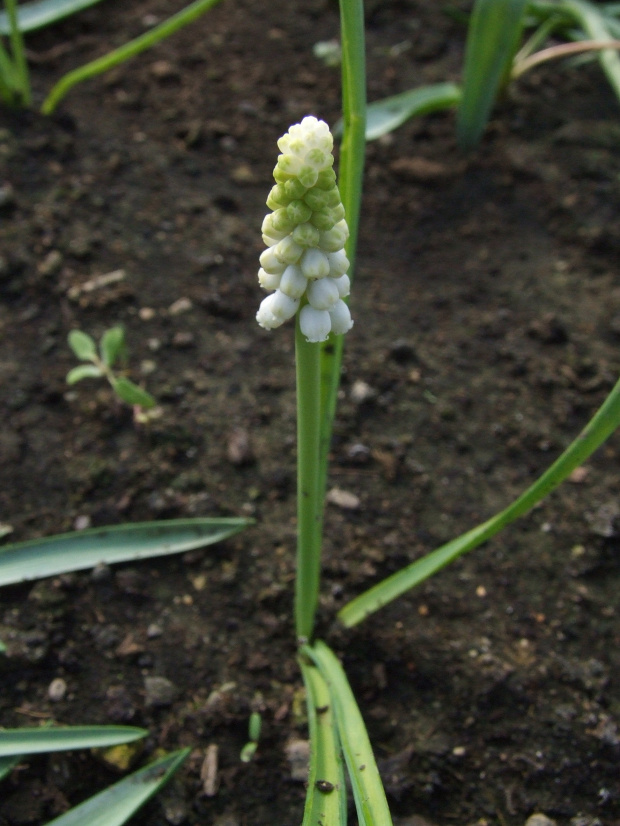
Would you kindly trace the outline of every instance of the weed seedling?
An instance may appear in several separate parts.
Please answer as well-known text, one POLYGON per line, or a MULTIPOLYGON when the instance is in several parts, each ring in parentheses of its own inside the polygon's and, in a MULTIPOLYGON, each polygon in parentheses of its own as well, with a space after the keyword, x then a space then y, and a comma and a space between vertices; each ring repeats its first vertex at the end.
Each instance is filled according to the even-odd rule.
POLYGON ((67 375, 66 382, 71 385, 87 378, 106 378, 119 399, 132 406, 137 417, 146 410, 152 409, 156 404, 155 399, 146 391, 125 376, 117 372, 115 368, 118 362, 126 359, 126 347, 123 327, 117 326, 106 330, 99 343, 99 349, 91 336, 79 330, 72 330, 68 337, 68 343, 77 358, 86 363, 73 368, 67 375))

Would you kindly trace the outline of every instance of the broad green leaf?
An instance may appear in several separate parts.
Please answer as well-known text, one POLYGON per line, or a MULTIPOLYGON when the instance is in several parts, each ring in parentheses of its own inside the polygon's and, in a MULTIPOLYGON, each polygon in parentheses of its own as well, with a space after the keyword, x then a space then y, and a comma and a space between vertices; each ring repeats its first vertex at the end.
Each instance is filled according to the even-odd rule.
POLYGON ((20 757, 0 757, 0 780, 1 780, 10 773, 13 768, 20 762, 20 757))
POLYGON ((93 364, 84 364, 71 369, 66 377, 66 382, 71 385, 72 385, 86 378, 100 378, 103 374, 100 368, 93 364))
POLYGON ((134 741, 147 736, 148 730, 127 726, 69 726, 67 727, 55 727, 0 729, 0 758, 87 748, 103 748, 134 741))
POLYGON ((352 627, 407 591, 416 586, 465 553, 481 545, 513 521, 530 511, 535 505, 556 488, 599 447, 620 425, 620 379, 601 406, 579 435, 545 472, 520 496, 506 508, 491 518, 412 563, 374 586, 345 605, 338 614, 340 620, 346 627, 352 627))
MULTIPOLYGON (((20 30, 24 33, 50 25, 63 18, 96 4, 102 0, 38 0, 31 2, 23 3, 18 6, 18 22, 20 30)), ((0 34, 8 34, 10 30, 8 15, 3 10, 0 14, 0 34)))
POLYGON ((105 331, 100 343, 100 351, 102 360, 107 366, 112 367, 123 352, 125 345, 125 338, 124 329, 120 326, 116 326, 105 331))
POLYGON ((187 748, 167 755, 132 774, 100 793, 90 798, 47 824, 47 826, 122 826, 136 811, 165 785, 189 755, 191 749, 187 748))
MULTIPOLYGON (((459 87, 452 83, 441 83, 410 90, 369 104, 367 108, 366 133, 366 141, 372 141, 394 130, 414 116, 421 116, 456 106, 459 102, 461 95, 459 87)), ((342 122, 338 122, 333 133, 342 132, 342 122)))
POLYGON ((511 65, 520 39, 527 0, 476 0, 471 16, 468 30, 461 101, 457 113, 457 138, 461 148, 471 149, 479 140, 487 124, 492 107, 502 83, 507 81, 511 65))
POLYGON ((306 690, 311 753, 310 758, 310 766, 303 820, 302 826, 324 826, 328 824, 335 826, 347 826, 347 793, 341 749, 337 731, 334 710, 328 686, 316 665, 302 657, 299 660, 306 690))
POLYGON ((316 665, 328 687, 332 705, 335 712, 335 720, 355 801, 359 826, 391 826, 392 822, 384 790, 365 725, 345 673, 336 656, 323 641, 318 641, 312 646, 304 646, 302 652, 316 665))
POLYGON ((230 537, 252 523, 252 520, 241 518, 193 518, 98 528, 6 545, 0 548, 0 586, 91 568, 101 563, 112 564, 174 554, 206 546, 230 537))
POLYGON ((92 337, 80 330, 72 330, 68 336, 68 342, 76 357, 84 361, 90 361, 97 357, 97 350, 95 342, 92 337))
POLYGON ((156 405, 156 400, 147 392, 124 376, 119 376, 111 380, 112 387, 119 398, 131 405, 136 405, 146 409, 150 409, 156 405))

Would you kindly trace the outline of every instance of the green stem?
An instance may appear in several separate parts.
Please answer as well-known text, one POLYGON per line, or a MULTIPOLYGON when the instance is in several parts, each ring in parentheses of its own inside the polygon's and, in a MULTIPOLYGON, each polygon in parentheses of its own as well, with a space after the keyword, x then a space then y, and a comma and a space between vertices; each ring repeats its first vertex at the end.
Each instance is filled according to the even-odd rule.
POLYGON ((346 627, 351 627, 432 575, 468 551, 484 543, 510 523, 528 512, 547 495, 556 488, 602 444, 620 424, 620 381, 618 381, 606 400, 580 434, 548 469, 519 497, 509 506, 485 522, 440 547, 379 583, 350 602, 339 613, 339 619, 346 627))
POLYGON ((28 69, 25 53, 25 49, 22 34, 20 30, 17 15, 17 6, 15 0, 5 0, 5 5, 10 27, 10 39, 14 70, 15 89, 23 106, 29 106, 31 103, 31 94, 28 69))
POLYGON ((70 72, 61 78, 54 86, 46 98, 41 109, 42 113, 48 115, 52 113, 60 101, 75 84, 94 77, 135 56, 148 49, 186 25, 192 22, 205 12, 215 6, 219 0, 196 0, 194 2, 149 31, 113 51, 70 72))
POLYGON ((300 328, 298 314, 296 320, 295 344, 296 353, 297 408, 298 527, 295 608, 296 633, 299 640, 311 641, 318 602, 320 574, 322 506, 319 496, 320 392, 320 347, 316 344, 307 342, 300 328))

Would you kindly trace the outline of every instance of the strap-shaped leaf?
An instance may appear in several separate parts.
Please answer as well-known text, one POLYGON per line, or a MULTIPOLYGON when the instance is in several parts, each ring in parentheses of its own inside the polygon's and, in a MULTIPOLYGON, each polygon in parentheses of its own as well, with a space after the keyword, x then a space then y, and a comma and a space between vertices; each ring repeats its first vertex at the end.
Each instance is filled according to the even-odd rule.
POLYGON ((188 748, 167 755, 132 774, 100 793, 94 796, 47 824, 47 826, 121 826, 146 802, 166 784, 191 752, 188 748))
POLYGON ((309 657, 318 668, 329 689, 332 704, 334 708, 338 734, 344 755, 356 806, 359 826, 391 826, 392 822, 384 790, 364 722, 345 673, 336 656, 326 644, 318 640, 313 646, 304 646, 302 653, 309 657))
POLYGON ((13 768, 19 763, 19 757, 0 757, 0 780, 1 780, 10 773, 13 768))
POLYGON ((457 140, 464 149, 472 148, 479 140, 487 124, 492 106, 503 81, 507 81, 512 61, 519 43, 526 0, 476 0, 471 16, 468 30, 463 81, 462 96, 457 115, 457 140))
MULTIPOLYGON (((24 33, 50 25, 85 8, 95 5, 102 0, 37 0, 32 2, 20 4, 18 8, 18 22, 20 30, 24 33)), ((7 14, 3 10, 0 14, 0 34, 9 34, 10 28, 7 14)))
POLYGON ((302 826, 325 826, 329 824, 336 826, 347 826, 347 800, 345 779, 342 755, 329 689, 319 670, 314 664, 302 657, 299 661, 306 690, 311 753, 310 767, 303 821, 302 826))
POLYGON ((174 554, 206 546, 230 537, 252 523, 248 518, 206 518, 184 519, 97 528, 7 545, 0 549, 0 586, 94 567, 101 563, 112 564, 174 554))
POLYGON ((75 726, 5 729, 0 729, 0 758, 87 748, 103 748, 134 741, 147 735, 148 731, 142 728, 127 726, 98 726, 75 726))

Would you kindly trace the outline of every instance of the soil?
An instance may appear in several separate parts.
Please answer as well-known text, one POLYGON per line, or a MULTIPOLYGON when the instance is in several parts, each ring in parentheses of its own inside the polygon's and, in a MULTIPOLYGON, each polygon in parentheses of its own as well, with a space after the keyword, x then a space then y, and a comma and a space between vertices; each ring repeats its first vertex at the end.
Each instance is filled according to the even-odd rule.
MULTIPOLYGON (((137 826, 300 824, 305 791, 286 755, 306 734, 291 615, 295 536, 295 410, 292 324, 269 334, 255 324, 260 226, 280 135, 307 113, 335 123, 339 115, 339 72, 314 58, 312 45, 338 37, 338 10, 333 3, 230 0, 143 56, 73 90, 53 117, 1 111, 0 342, 2 512, 15 541, 91 526, 186 516, 253 516, 257 524, 233 539, 196 553, 3 588, 0 633, 9 650, 1 662, 0 724, 129 723, 150 729, 139 761, 187 745, 193 753, 170 785, 133 819, 137 826), (142 425, 95 380, 68 387, 64 376, 76 362, 65 341, 74 326, 96 336, 119 322, 127 329, 130 375, 158 398, 160 417, 142 425), (247 764, 239 760, 252 710, 262 712, 263 732, 256 757, 247 764), (218 788, 205 789, 199 773, 209 746, 219 750, 218 788)), ((369 147, 359 254, 332 455, 330 489, 346 492, 328 504, 320 632, 341 656, 371 733, 396 824, 522 824, 535 812, 572 826, 620 824, 619 529, 617 434, 536 511, 357 628, 346 632, 333 621, 338 607, 383 577, 503 508, 561 453, 602 402, 620 373, 620 177, 618 104, 596 64, 542 66, 510 89, 477 151, 465 156, 456 147, 452 112, 413 121, 369 147)), ((437 4, 408 0, 367 6, 370 100, 424 84, 460 78, 464 24, 437 4)), ((125 41, 182 6, 179 1, 107 2, 27 39, 37 102, 63 73, 125 41)), ((28 759, 2 785, 0 825, 42 824, 119 777, 98 755, 83 752, 28 759)))

